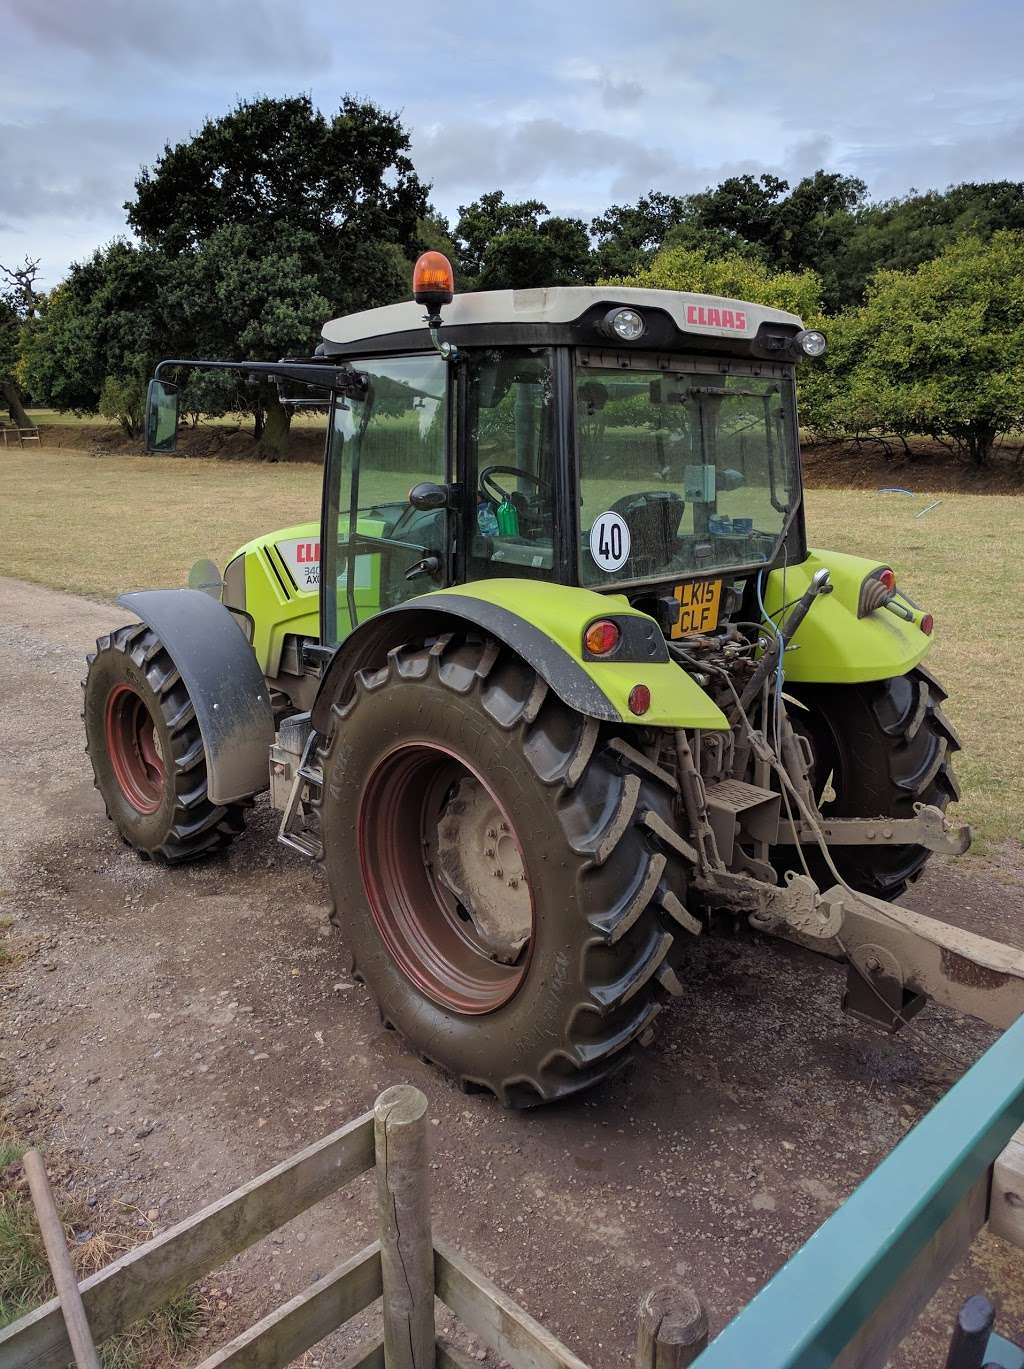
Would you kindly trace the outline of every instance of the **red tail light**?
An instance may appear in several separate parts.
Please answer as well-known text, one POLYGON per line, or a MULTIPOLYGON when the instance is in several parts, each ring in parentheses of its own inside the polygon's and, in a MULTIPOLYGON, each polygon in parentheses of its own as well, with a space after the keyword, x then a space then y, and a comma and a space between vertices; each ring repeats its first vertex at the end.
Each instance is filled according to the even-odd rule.
POLYGON ((932 613, 925 613, 919 621, 920 630, 926 635, 931 635, 934 628, 934 619, 932 613))
POLYGON ((895 591, 896 585, 895 575, 892 569, 886 568, 879 572, 877 577, 880 583, 884 585, 887 591, 891 593, 895 591))
POLYGON ((596 656, 607 655, 615 649, 620 639, 620 630, 614 622, 607 620, 599 620, 589 625, 584 634, 584 644, 587 651, 596 656))

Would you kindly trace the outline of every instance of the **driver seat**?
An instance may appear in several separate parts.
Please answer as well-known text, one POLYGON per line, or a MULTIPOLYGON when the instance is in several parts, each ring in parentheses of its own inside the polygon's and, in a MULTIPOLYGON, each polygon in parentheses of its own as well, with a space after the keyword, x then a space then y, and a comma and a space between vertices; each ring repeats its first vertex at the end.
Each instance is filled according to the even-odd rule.
POLYGON ((685 501, 672 490, 651 490, 625 496, 611 505, 611 511, 619 514, 625 521, 630 533, 631 547, 630 553, 631 575, 636 578, 645 578, 670 562, 676 547, 679 527, 685 510, 685 501))

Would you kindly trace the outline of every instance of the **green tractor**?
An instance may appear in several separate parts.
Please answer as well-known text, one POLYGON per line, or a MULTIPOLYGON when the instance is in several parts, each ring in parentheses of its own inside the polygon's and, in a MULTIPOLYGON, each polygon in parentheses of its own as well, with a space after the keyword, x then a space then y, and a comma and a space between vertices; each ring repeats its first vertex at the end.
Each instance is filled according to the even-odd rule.
POLYGON ((200 564, 192 588, 123 595, 137 621, 101 639, 88 665, 84 713, 89 755, 110 819, 141 856, 176 863, 222 851, 242 830, 247 808, 268 787, 284 843, 324 863, 337 922, 383 1016, 421 1056, 516 1107, 567 1097, 602 1080, 647 1044, 692 940, 722 915, 848 961, 847 1009, 894 1031, 930 996, 1004 1025, 1024 1007, 1015 953, 893 905, 933 851, 963 852, 970 832, 942 812, 958 792, 949 759, 959 743, 941 708, 945 693, 924 666, 933 620, 902 591, 885 563, 809 548, 803 519, 795 367, 824 353, 825 337, 785 311, 699 295, 608 286, 454 294, 449 263, 430 252, 417 265, 412 300, 327 322, 314 357, 273 363, 163 361, 151 383, 146 427, 151 450, 172 451, 178 426, 176 378, 185 367, 218 367, 273 379, 329 412, 320 518, 248 542, 222 571, 200 564))

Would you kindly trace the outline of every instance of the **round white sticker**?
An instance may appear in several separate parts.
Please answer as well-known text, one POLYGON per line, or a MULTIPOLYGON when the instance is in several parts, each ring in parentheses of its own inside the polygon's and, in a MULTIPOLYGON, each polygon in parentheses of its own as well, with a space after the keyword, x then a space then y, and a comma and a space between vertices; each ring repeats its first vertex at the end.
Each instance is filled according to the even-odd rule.
POLYGON ((630 556, 631 540, 628 525, 618 513, 608 511, 602 513, 595 519, 590 531, 590 549, 592 557, 598 568, 606 572, 613 572, 620 569, 630 556))

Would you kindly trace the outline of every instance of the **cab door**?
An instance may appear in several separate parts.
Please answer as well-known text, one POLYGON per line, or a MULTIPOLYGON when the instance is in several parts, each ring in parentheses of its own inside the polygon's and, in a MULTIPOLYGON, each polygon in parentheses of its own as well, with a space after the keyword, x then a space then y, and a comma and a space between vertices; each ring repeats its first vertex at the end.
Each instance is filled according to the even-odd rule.
POLYGON ((321 640, 324 646, 338 645, 356 625, 408 598, 445 586, 450 581, 454 525, 451 509, 418 510, 409 503, 409 491, 419 483, 449 484, 451 411, 448 363, 435 352, 416 355, 353 360, 352 366, 366 379, 362 397, 335 396, 330 416, 324 493, 321 592, 321 640))

